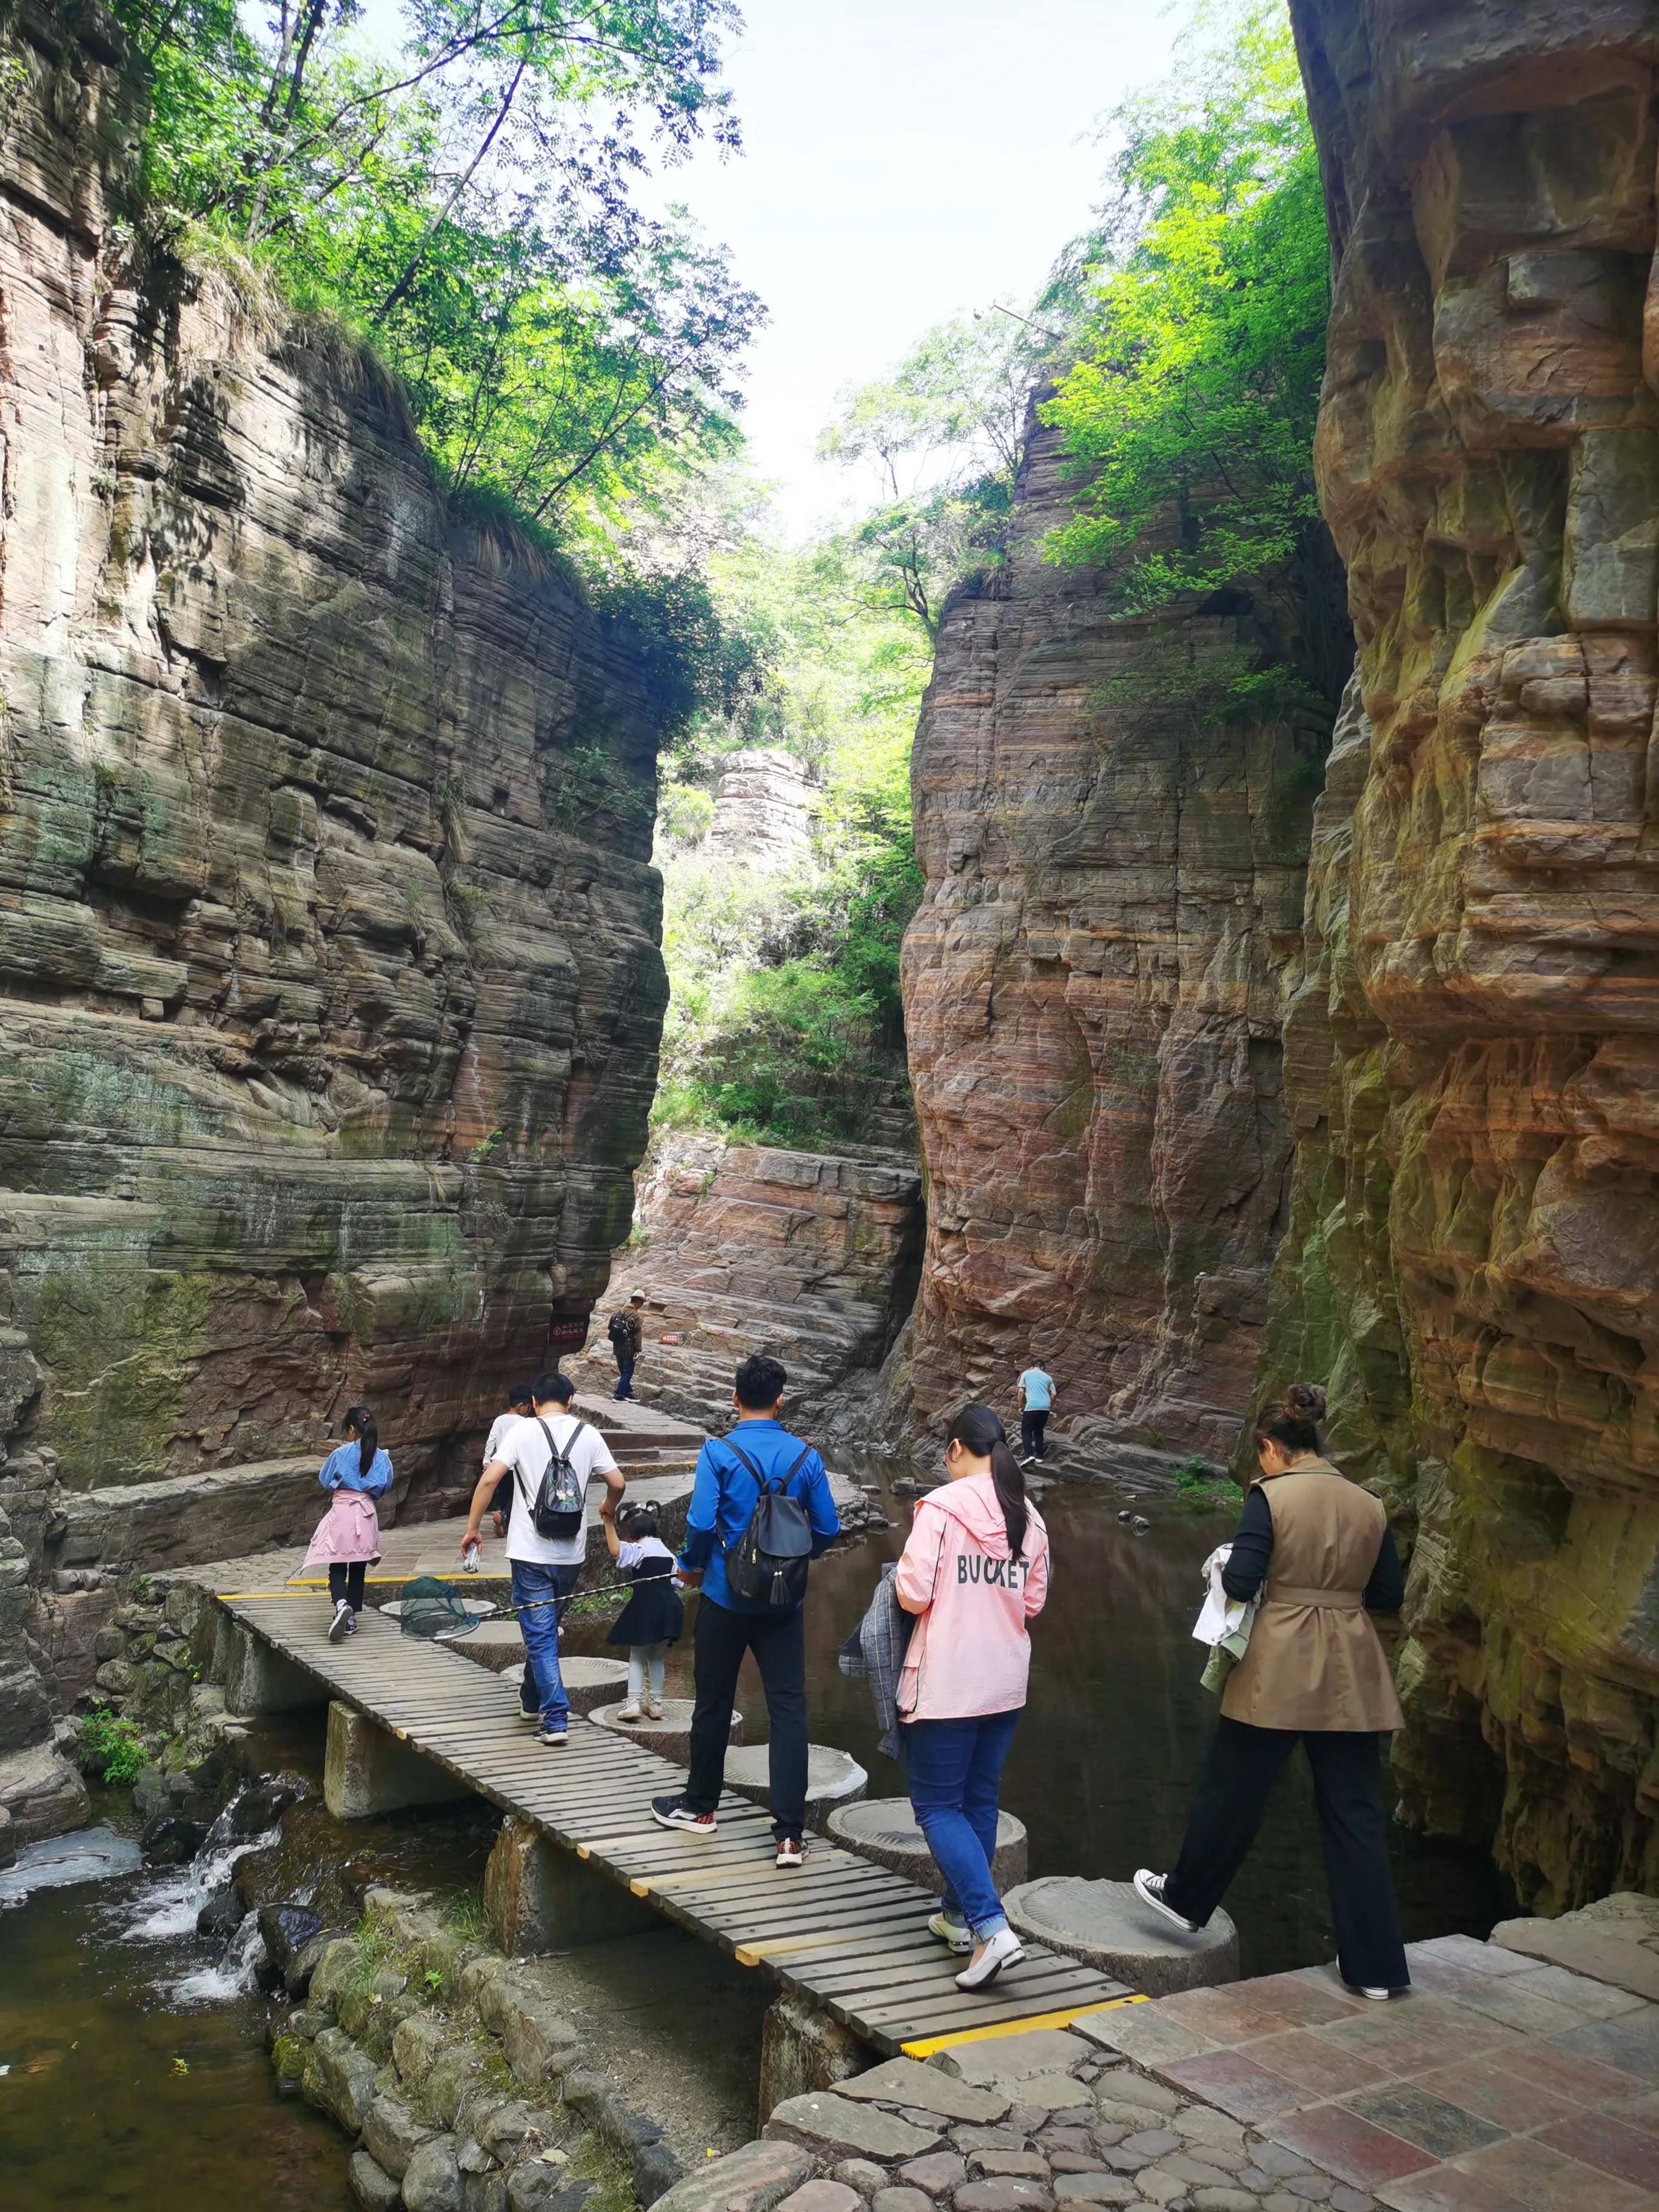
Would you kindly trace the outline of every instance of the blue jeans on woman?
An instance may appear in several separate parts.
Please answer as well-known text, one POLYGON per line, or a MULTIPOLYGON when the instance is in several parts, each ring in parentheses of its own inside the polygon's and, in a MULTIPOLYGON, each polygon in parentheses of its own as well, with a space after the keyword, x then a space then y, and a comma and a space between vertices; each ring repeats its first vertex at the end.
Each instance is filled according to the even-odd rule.
POLYGON ((532 1710, 532 1690, 544 1727, 556 1732, 567 1727, 568 1709, 559 1667, 559 1623, 564 1607, 574 1591, 580 1571, 579 1565, 554 1565, 512 1560, 511 1566, 511 1601, 516 1613, 526 1650, 526 1674, 521 1702, 526 1711, 532 1710))
POLYGON ((1023 1708, 970 1718, 921 1720, 906 1723, 902 1733, 908 1794, 912 1808, 942 1878, 944 1910, 948 1918, 964 1921, 981 1943, 1007 1924, 992 1876, 998 1818, 1000 1777, 1023 1708))

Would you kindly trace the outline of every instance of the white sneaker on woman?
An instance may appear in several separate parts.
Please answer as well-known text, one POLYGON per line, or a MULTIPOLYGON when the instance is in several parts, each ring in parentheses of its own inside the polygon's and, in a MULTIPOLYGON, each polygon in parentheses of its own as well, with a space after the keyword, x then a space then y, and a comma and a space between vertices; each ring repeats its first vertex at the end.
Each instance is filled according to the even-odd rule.
POLYGON ((1021 1960, 1024 1955, 1020 1940, 1012 1929, 1006 1926, 987 1942, 977 1958, 954 1978, 957 1987, 968 1991, 988 1988, 994 1982, 1003 1968, 1021 1960))

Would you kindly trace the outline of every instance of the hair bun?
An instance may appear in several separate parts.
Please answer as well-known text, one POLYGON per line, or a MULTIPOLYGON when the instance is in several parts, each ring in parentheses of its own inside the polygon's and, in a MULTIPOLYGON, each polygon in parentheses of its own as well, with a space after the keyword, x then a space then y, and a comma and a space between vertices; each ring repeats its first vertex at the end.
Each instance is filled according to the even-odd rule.
POLYGON ((1285 1391, 1283 1402, 1288 1411, 1316 1423, 1322 1421, 1326 1412, 1327 1397, 1323 1388, 1303 1383, 1290 1385, 1285 1391))

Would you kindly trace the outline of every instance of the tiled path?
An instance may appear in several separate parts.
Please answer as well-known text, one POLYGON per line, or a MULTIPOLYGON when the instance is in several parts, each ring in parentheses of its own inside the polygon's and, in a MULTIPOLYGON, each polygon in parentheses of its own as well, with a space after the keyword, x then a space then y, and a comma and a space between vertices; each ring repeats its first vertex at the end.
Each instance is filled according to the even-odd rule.
POLYGON ((1170 2087, 1215 2106, 1399 2212, 1639 2212, 1659 2206, 1659 2006, 1616 1986, 1455 1935, 1410 1947, 1413 1993, 1380 2005, 1349 1996, 1328 1969, 1312 1969, 1179 1995, 1104 2017, 1096 2034, 1170 2087))

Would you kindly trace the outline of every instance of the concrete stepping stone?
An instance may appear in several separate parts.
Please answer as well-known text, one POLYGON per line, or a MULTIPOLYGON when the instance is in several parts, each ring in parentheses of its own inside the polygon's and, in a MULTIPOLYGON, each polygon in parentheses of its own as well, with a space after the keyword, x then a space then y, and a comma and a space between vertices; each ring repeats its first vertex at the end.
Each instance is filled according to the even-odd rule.
POLYGON ((1010 1923, 1019 1934, 1109 1974, 1155 1998, 1190 1988, 1232 1982, 1239 1977, 1239 1949, 1237 1929, 1226 1913, 1218 1911, 1204 1930, 1188 1936, 1142 1903, 1130 1883, 1072 1876, 1048 1876, 1004 1892, 1004 1904, 1010 1923))
MULTIPOLYGON (((615 1735, 636 1741, 679 1765, 690 1765, 690 1734, 694 1706, 692 1699, 668 1698, 662 1700, 663 1719, 623 1723, 618 1718, 626 1698, 588 1707, 588 1718, 615 1735)), ((741 1744, 743 1727, 742 1714, 733 1711, 728 1738, 730 1744, 741 1744)), ((623 1662, 624 1682, 627 1665, 623 1662)))
MULTIPOLYGON (((867 1798, 832 1811, 828 1819, 828 1833, 834 1841, 937 1893, 942 1882, 907 1798, 867 1798)), ((998 1891, 1003 1894, 1026 1879, 1028 1841, 1025 1826, 1005 1810, 999 1813, 996 1848, 992 1871, 998 1891)))
POLYGON ((467 1636, 453 1640, 454 1649, 477 1663, 498 1673, 524 1661, 525 1649, 518 1621, 486 1620, 467 1636))
MULTIPOLYGON (((627 1662, 602 1657, 574 1657, 561 1656, 561 1677, 571 1713, 585 1717, 591 1716, 596 1706, 613 1702, 626 1692, 628 1669, 627 1662)), ((521 1656, 519 1663, 503 1668, 503 1678, 521 1689, 525 1670, 521 1656)))
MULTIPOLYGON (((863 1798, 869 1781, 866 1770, 847 1753, 834 1746, 810 1745, 806 1811, 808 1826, 822 1834, 830 1814, 838 1808, 863 1798)), ((728 1754, 725 1770, 725 1784, 737 1793, 763 1807, 769 1802, 769 1747, 763 1745, 735 1749, 728 1754)))

